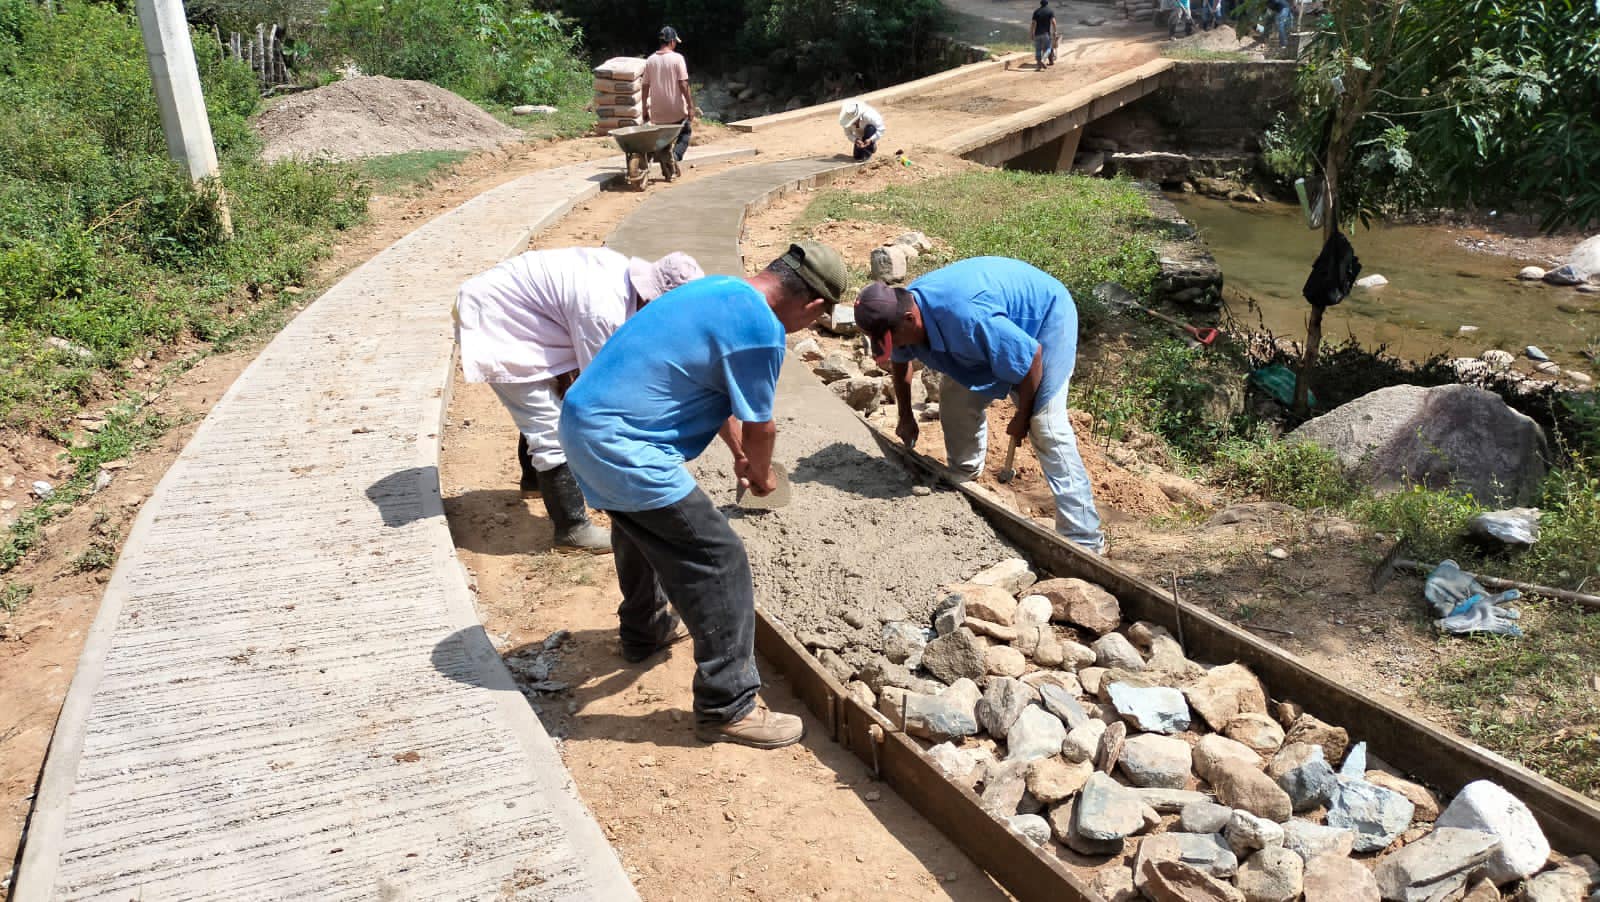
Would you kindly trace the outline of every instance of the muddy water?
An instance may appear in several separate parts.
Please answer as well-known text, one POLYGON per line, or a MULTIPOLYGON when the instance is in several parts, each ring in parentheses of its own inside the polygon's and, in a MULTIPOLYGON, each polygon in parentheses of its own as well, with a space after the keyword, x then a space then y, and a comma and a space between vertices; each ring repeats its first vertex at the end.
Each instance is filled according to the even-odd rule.
MULTIPOLYGON (((1600 296, 1515 280, 1516 272, 1529 261, 1468 250, 1456 244, 1457 232, 1442 227, 1377 225, 1349 235, 1362 264, 1362 275, 1383 274, 1390 284, 1375 290, 1357 289, 1341 304, 1328 310, 1324 320, 1324 339, 1336 342, 1352 334, 1364 345, 1387 344, 1391 352, 1407 359, 1423 359, 1434 353, 1472 357, 1491 347, 1518 353, 1528 344, 1537 345, 1563 366, 1587 367, 1578 352, 1600 334, 1600 296), (1477 326, 1477 331, 1462 333, 1461 326, 1477 326)), ((1242 205, 1188 195, 1169 195, 1179 211, 1198 227, 1223 270, 1229 307, 1236 317, 1253 327, 1259 317, 1276 334, 1303 340, 1308 307, 1300 293, 1320 246, 1320 233, 1306 229, 1298 207, 1280 204, 1242 205)))

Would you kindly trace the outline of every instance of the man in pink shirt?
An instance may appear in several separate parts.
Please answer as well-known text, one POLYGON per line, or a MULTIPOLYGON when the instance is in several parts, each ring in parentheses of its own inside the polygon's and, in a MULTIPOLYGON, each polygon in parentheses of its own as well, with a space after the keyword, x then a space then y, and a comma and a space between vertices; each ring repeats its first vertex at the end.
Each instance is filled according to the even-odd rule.
POLYGON ((665 26, 659 33, 660 49, 647 59, 643 74, 642 103, 646 123, 662 125, 682 123, 683 127, 673 149, 675 159, 681 161, 689 147, 691 134, 691 123, 696 113, 689 84, 686 61, 675 49, 682 41, 673 27, 665 26))

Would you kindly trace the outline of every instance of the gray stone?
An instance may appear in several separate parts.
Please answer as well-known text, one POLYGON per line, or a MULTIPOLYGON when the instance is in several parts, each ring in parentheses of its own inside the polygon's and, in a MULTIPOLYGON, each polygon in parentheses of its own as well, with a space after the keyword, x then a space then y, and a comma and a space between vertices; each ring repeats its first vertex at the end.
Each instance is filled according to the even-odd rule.
POLYGON ((934 617, 934 627, 936 635, 940 637, 948 635, 962 626, 966 619, 965 609, 959 599, 955 599, 953 604, 945 605, 937 608, 934 617))
POLYGON ((968 776, 977 765, 977 757, 971 750, 961 749, 949 741, 929 747, 926 752, 944 774, 953 778, 960 779, 968 776))
POLYGON ((995 587, 1005 591, 1008 596, 1016 596, 1036 582, 1037 577, 1026 561, 1019 558, 1010 558, 984 569, 967 580, 969 584, 995 587))
POLYGON ((1143 829, 1142 804, 1136 795, 1103 773, 1096 772, 1089 777, 1077 798, 1073 832, 1087 839, 1104 842, 1122 839, 1143 829))
POLYGON ((1147 671, 1165 675, 1175 682, 1185 682, 1202 676, 1206 672, 1203 667, 1187 658, 1178 642, 1169 635, 1155 635, 1150 643, 1146 666, 1147 671))
POLYGON ((1051 757, 1059 753, 1067 733, 1065 727, 1055 716, 1036 706, 1027 706, 1016 719, 1005 734, 1008 761, 1028 761, 1038 758, 1051 757))
POLYGON ((1067 690, 1053 683, 1041 682, 1037 687, 1040 699, 1045 708, 1061 720, 1069 730, 1074 730, 1088 721, 1090 716, 1076 698, 1072 697, 1067 690))
POLYGON ((824 356, 820 362, 812 368, 813 373, 819 377, 823 382, 829 384, 861 375, 859 371, 842 353, 835 352, 824 356))
POLYGON ((1380 902, 1380 893, 1372 871, 1357 861, 1340 854, 1322 854, 1306 861, 1302 887, 1304 902, 1380 902))
POLYGON ((1207 802, 1211 799, 1206 793, 1194 790, 1159 787, 1139 787, 1133 789, 1144 803, 1162 814, 1175 814, 1181 812, 1185 807, 1198 802, 1207 802))
POLYGON ((794 345, 792 352, 803 360, 809 362, 821 360, 824 356, 820 343, 814 338, 805 338, 794 345))
POLYGON ((1347 828, 1330 827, 1298 819, 1292 819, 1284 824, 1284 846, 1299 855, 1308 862, 1317 857, 1327 855, 1346 857, 1352 853, 1356 832, 1347 828))
POLYGON ((922 654, 928 642, 928 638, 923 628, 907 622, 893 622, 882 625, 882 650, 886 658, 892 663, 905 665, 909 670, 920 666, 922 654))
POLYGON ((1374 873, 1383 897, 1398 902, 1431 902, 1458 886, 1464 886, 1472 872, 1483 868, 1490 856, 1499 846, 1499 839, 1487 833, 1446 827, 1437 829, 1427 835, 1380 859, 1374 873))
POLYGON ((1586 281, 1587 275, 1570 264, 1564 264, 1544 273, 1543 280, 1546 284, 1561 286, 1574 286, 1582 284, 1586 281))
POLYGON ((1288 795, 1296 812, 1306 811, 1327 804, 1335 785, 1335 774, 1325 759, 1322 746, 1303 743, 1295 743, 1283 747, 1268 766, 1267 772, 1288 795))
POLYGON ((919 688, 921 681, 912 675, 909 669, 903 665, 894 663, 882 657, 877 657, 864 664, 857 673, 856 678, 867 684, 873 691, 881 696, 885 687, 894 687, 904 689, 919 688))
POLYGON ((976 683, 962 678, 936 697, 915 693, 907 694, 904 704, 904 728, 907 733, 937 742, 973 735, 979 731, 979 725, 976 712, 979 696, 976 683))
POLYGON ((1054 805, 1074 796, 1080 791, 1090 775, 1095 772, 1092 763, 1085 761, 1073 763, 1058 757, 1036 759, 1029 762, 1026 774, 1026 785, 1029 793, 1046 805, 1054 805))
POLYGON ((1259 681, 1246 666, 1235 663, 1213 668, 1203 677, 1183 690, 1188 703, 1213 730, 1220 731, 1241 714, 1248 713, 1267 714, 1266 697, 1259 681))
POLYGON ((1180 825, 1185 832, 1206 834, 1220 832, 1226 827, 1234 810, 1209 800, 1201 800, 1185 805, 1180 814, 1180 825))
POLYGON ((905 245, 890 244, 875 248, 870 252, 869 261, 871 278, 891 284, 896 284, 905 280, 907 273, 907 265, 910 258, 905 245))
POLYGON ((938 679, 948 684, 963 678, 978 680, 987 675, 987 662, 984 647, 972 632, 962 627, 929 642, 923 652, 922 667, 938 679))
POLYGON ((1241 864, 1236 881, 1238 888, 1247 902, 1290 902, 1300 897, 1303 885, 1303 862, 1297 855, 1279 847, 1269 847, 1256 852, 1241 864))
POLYGON ((1062 744, 1061 753, 1069 761, 1088 761, 1092 763, 1096 756, 1107 726, 1104 722, 1098 719, 1090 719, 1070 731, 1062 744))
POLYGON ((1535 498, 1545 473, 1548 446, 1543 430, 1533 420, 1509 407, 1498 395, 1476 387, 1456 384, 1428 388, 1403 384, 1377 390, 1303 424, 1289 438, 1310 441, 1334 452, 1352 476, 1380 491, 1399 491, 1413 485, 1470 492, 1482 504, 1526 504, 1535 498))
POLYGON ((1339 770, 1339 776, 1350 779, 1360 780, 1364 779, 1367 768, 1367 748, 1365 742, 1359 742, 1349 748, 1339 770))
POLYGON ((1025 708, 1038 700, 1038 693, 1032 688, 1015 679, 1004 677, 997 677, 990 680, 977 707, 977 716, 980 726, 991 735, 997 737, 1003 737, 1025 708))
POLYGON ((1236 811, 1232 813, 1224 832, 1230 847, 1238 856, 1243 857, 1256 850, 1282 845, 1285 837, 1284 828, 1277 823, 1254 815, 1246 811, 1236 811))
POLYGON ((1096 664, 1102 667, 1115 668, 1131 671, 1139 671, 1145 668, 1145 661, 1130 641, 1124 636, 1118 633, 1108 633, 1095 641, 1092 646, 1096 654, 1096 664))
POLYGON ((1052 836, 1051 826, 1045 818, 1035 814, 1021 814, 1012 816, 1006 819, 1007 825, 1012 829, 1037 845, 1043 845, 1049 842, 1052 836))
POLYGON ((1189 744, 1178 738, 1146 733, 1126 739, 1118 764, 1133 786, 1179 789, 1186 788, 1190 779, 1191 753, 1189 744))
POLYGON ((877 407, 882 396, 883 384, 878 378, 858 376, 830 383, 829 388, 850 407, 858 411, 869 411, 877 407))
POLYGON ((1007 817, 1019 813, 1036 813, 1033 805, 1023 805, 1027 798, 1026 783, 1027 762, 1009 761, 991 761, 985 769, 980 800, 984 809, 999 817, 1007 817))
POLYGON ((1402 794, 1414 804, 1413 821, 1427 823, 1435 822, 1440 812, 1439 802, 1435 794, 1427 788, 1384 771, 1369 769, 1365 775, 1367 781, 1402 794))
POLYGON ((1525 881, 1514 898, 1516 902, 1583 902, 1587 897, 1592 882, 1590 874, 1581 868, 1568 864, 1541 873, 1525 881))
POLYGON ((1053 610, 1052 620, 1083 627, 1097 634, 1105 634, 1117 629, 1121 622, 1120 606, 1116 598, 1101 587, 1076 578, 1046 580, 1032 585, 1032 593, 1044 596, 1050 600, 1053 610))
POLYGON ((1339 778, 1332 793, 1326 820, 1328 826, 1353 830, 1356 834, 1353 847, 1355 852, 1375 852, 1386 848, 1410 826, 1414 806, 1403 795, 1361 780, 1339 778))
POLYGON ((1435 823, 1437 827, 1456 827, 1484 831, 1498 838, 1502 845, 1487 862, 1488 876, 1498 884, 1529 876, 1539 871, 1549 859, 1551 849, 1547 839, 1527 806, 1492 781, 1480 780, 1463 787, 1435 823))
POLYGON ((1164 687, 1133 687, 1121 681, 1109 685, 1110 700, 1121 717, 1142 731, 1169 734, 1186 731, 1190 725, 1189 709, 1182 693, 1175 689, 1164 687))
POLYGON ((1050 810, 1048 816, 1055 838, 1074 851, 1086 856, 1114 856, 1122 854, 1124 847, 1124 839, 1120 838, 1105 840, 1092 839, 1077 832, 1075 828, 1078 799, 1072 798, 1050 810))

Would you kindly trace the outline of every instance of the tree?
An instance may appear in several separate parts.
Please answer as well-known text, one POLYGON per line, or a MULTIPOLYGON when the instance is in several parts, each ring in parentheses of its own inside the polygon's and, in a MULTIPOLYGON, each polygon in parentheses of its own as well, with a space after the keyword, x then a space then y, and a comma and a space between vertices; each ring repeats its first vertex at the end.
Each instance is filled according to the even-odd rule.
MULTIPOLYGON (((1310 174, 1320 178, 1326 203, 1324 236, 1358 219, 1430 205, 1503 205, 1539 214, 1548 228, 1600 220, 1600 128, 1593 111, 1600 108, 1600 4, 1592 0, 1328 0, 1323 13, 1304 20, 1310 31, 1297 80, 1299 116, 1277 135, 1271 155, 1286 176, 1310 174)), ((1317 357, 1323 308, 1313 305, 1294 407, 1305 416, 1309 377, 1317 357)))

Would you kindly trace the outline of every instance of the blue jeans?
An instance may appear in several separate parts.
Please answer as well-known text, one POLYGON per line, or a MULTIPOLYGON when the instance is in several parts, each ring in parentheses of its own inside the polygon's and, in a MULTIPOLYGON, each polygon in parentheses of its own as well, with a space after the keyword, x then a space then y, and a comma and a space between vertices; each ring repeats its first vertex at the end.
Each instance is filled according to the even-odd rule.
MULTIPOLYGON (((1074 431, 1068 416, 1067 385, 1063 384, 1058 393, 1035 412, 1030 425, 1029 438, 1056 503, 1055 528, 1059 534, 1096 554, 1104 549, 1105 539, 1094 503, 1092 486, 1077 447, 1074 431)), ((974 477, 980 472, 986 459, 988 399, 970 391, 946 375, 940 391, 940 419, 950 467, 974 477)))
POLYGON ((761 683, 754 656, 755 617, 752 573, 744 545, 703 490, 697 487, 686 498, 664 508, 635 512, 609 511, 615 565, 623 598, 618 610, 623 649, 648 653, 670 637, 677 624, 671 609, 675 609, 692 637, 696 671, 693 682, 694 708, 698 722, 735 722, 746 716, 754 706, 761 683))
POLYGON ((1288 39, 1289 29, 1292 22, 1292 15, 1291 8, 1287 5, 1277 13, 1276 22, 1280 47, 1284 48, 1288 48, 1288 39))

